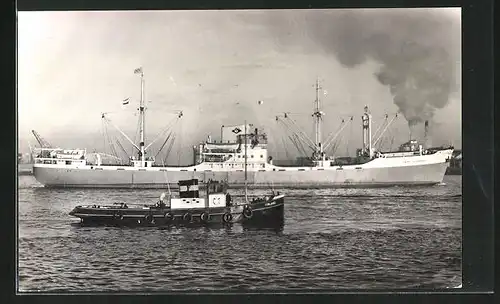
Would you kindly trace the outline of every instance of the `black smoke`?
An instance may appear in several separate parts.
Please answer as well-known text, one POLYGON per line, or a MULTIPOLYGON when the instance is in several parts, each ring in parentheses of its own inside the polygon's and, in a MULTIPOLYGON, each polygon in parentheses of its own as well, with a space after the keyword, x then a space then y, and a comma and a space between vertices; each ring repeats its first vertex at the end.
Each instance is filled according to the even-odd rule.
MULTIPOLYGON (((301 20, 299 14, 292 16, 288 15, 288 25, 294 25, 302 31, 302 36, 306 36, 326 52, 334 55, 343 66, 355 67, 369 60, 377 62, 379 67, 374 76, 382 84, 388 87, 393 97, 393 101, 411 126, 432 119, 435 111, 446 106, 452 90, 456 89, 456 72, 457 64, 460 60, 460 22, 456 15, 451 15, 448 9, 379 9, 377 10, 337 10, 309 13, 301 20)), ((294 43, 288 40, 285 44, 294 43)), ((271 22, 276 25, 276 19, 271 22)), ((280 29, 282 35, 285 30, 280 29)))

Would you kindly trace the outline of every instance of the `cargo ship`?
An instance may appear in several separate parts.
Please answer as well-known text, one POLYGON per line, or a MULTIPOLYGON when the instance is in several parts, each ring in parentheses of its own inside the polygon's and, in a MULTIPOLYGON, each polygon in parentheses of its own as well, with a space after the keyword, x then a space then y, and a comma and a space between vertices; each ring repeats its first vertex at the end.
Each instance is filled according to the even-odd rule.
MULTIPOLYGON (((322 142, 321 129, 324 112, 320 110, 319 81, 316 81, 316 97, 313 117, 315 121, 315 140, 309 139, 303 131, 295 134, 297 139, 301 139, 313 150, 307 163, 297 166, 280 166, 273 164, 273 157, 267 153, 267 134, 250 124, 222 126, 219 140, 209 139, 193 147, 193 164, 188 166, 173 166, 156 164, 154 157, 146 157, 147 147, 144 142, 144 74, 141 68, 136 70, 141 79, 141 96, 139 109, 140 123, 140 142, 136 144, 120 131, 137 150, 137 158, 130 157, 128 163, 115 165, 103 163, 101 157, 97 154, 96 161, 90 161, 85 149, 38 149, 34 155, 33 173, 38 182, 47 187, 133 188, 155 188, 176 187, 180 180, 199 179, 203 184, 210 180, 222 180, 234 187, 244 187, 246 181, 249 188, 288 187, 298 188, 305 187, 375 187, 403 185, 427 185, 438 184, 442 182, 454 149, 449 147, 425 148, 414 139, 403 144, 395 151, 377 151, 374 147, 377 140, 372 141, 372 117, 367 106, 362 115, 363 143, 356 156, 346 161, 327 154, 325 149, 332 141, 333 136, 322 142)), ((276 116, 276 121, 287 117, 286 113, 281 117, 276 116)), ((182 117, 182 111, 177 118, 182 117)))

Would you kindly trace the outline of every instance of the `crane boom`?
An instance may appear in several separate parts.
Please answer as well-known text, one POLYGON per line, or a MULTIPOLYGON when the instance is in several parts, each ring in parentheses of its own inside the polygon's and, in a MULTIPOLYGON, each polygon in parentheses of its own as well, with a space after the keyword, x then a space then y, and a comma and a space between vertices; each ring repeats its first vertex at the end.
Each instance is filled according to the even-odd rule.
POLYGON ((32 132, 34 136, 39 144, 41 148, 52 148, 52 145, 49 143, 44 139, 34 130, 32 130, 32 132))

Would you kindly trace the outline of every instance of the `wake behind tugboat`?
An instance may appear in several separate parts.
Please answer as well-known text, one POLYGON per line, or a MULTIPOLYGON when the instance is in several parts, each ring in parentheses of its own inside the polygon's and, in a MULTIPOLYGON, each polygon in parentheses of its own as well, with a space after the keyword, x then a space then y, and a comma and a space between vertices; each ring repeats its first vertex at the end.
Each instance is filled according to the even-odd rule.
POLYGON ((244 225, 269 227, 284 226, 284 195, 277 193, 269 196, 256 198, 250 200, 246 198, 239 202, 235 202, 227 190, 228 184, 210 180, 206 186, 206 197, 200 199, 197 179, 179 181, 179 197, 175 198, 169 197, 166 205, 164 193, 156 204, 128 206, 126 203, 110 205, 88 205, 75 207, 69 214, 81 219, 81 224, 86 225, 140 226, 162 226, 179 225, 186 226, 209 225, 229 225, 233 223, 240 223, 244 225))

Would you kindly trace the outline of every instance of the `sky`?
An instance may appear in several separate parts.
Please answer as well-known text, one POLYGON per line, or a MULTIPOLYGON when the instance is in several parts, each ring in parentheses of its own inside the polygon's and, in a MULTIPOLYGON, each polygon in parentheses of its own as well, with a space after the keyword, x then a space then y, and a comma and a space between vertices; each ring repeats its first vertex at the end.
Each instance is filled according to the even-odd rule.
MULTIPOLYGON (((146 146, 182 111, 184 115, 175 128, 176 139, 170 160, 185 163, 192 162, 191 147, 210 135, 217 140, 221 125, 241 124, 246 121, 264 129, 269 134, 269 148, 276 159, 300 156, 287 137, 288 132, 275 120, 275 116, 287 111, 307 135, 314 140, 312 115, 315 96, 314 85, 318 77, 326 94, 321 94, 324 136, 337 130, 343 118, 355 117, 351 125, 345 129, 337 154, 353 154, 361 144, 361 115, 366 104, 374 117, 374 131, 382 123, 386 113, 390 118, 399 111, 398 118, 384 135, 394 138, 392 148, 408 140, 411 126, 413 137, 423 137, 423 121, 428 120, 430 125, 429 140, 434 146, 448 144, 461 148, 461 12, 459 8, 437 9, 304 10, 178 11, 142 11, 18 12, 18 128, 20 153, 29 151, 28 142, 33 146, 37 143, 30 130, 35 130, 54 146, 110 152, 105 143, 101 115, 105 112, 112 123, 137 142, 137 109, 140 97, 140 79, 133 71, 140 66, 144 69, 146 112, 146 146), (130 98, 128 106, 121 105, 124 98, 130 98)), ((125 150, 131 150, 130 145, 111 127, 107 132, 118 136, 125 150)), ((164 138, 160 138, 152 147, 152 153, 158 149, 164 138)))

